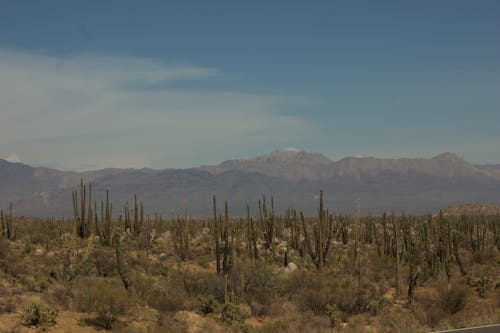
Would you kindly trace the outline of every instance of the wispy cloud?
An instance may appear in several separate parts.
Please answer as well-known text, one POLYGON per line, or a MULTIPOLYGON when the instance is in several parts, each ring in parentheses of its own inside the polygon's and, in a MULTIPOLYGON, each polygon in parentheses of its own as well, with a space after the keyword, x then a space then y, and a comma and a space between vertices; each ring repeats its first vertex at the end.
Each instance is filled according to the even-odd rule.
POLYGON ((300 99, 280 96, 250 94, 228 89, 206 90, 177 89, 176 82, 198 80, 212 80, 224 75, 218 69, 181 64, 171 64, 152 59, 93 55, 76 55, 60 57, 50 55, 0 49, 0 157, 16 150, 29 163, 42 164, 69 169, 82 169, 106 167, 178 167, 200 162, 213 162, 225 155, 221 152, 262 149, 267 150, 279 145, 300 142, 300 138, 306 136, 312 125, 300 117, 285 113, 285 108, 300 99))

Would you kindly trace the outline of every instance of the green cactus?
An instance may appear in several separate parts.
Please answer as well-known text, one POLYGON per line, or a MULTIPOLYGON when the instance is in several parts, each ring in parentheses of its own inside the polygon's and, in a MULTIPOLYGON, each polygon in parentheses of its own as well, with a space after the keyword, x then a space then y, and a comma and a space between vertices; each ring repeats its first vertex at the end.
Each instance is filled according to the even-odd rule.
POLYGON ((313 226, 314 247, 311 243, 311 239, 309 236, 308 228, 306 224, 305 219, 302 212, 300 213, 302 224, 306 248, 311 258, 317 269, 321 271, 326 264, 326 257, 328 253, 332 239, 333 233, 333 218, 330 214, 329 217, 323 206, 323 191, 320 191, 319 219, 317 224, 313 226))

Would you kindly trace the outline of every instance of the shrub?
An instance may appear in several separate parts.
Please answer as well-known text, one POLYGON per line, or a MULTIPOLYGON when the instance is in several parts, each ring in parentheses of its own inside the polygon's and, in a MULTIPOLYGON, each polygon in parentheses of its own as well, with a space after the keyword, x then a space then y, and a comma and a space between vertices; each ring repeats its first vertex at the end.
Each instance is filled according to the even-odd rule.
POLYGON ((182 282, 177 278, 170 278, 168 279, 164 279, 152 285, 150 292, 147 299, 147 303, 151 306, 160 311, 167 312, 175 312, 184 309, 186 304, 187 296, 186 292, 182 287, 182 282))
POLYGON ((71 290, 67 287, 61 284, 51 284, 47 290, 45 290, 43 296, 45 301, 46 301, 50 304, 54 304, 64 309, 68 309, 73 297, 71 290))
POLYGON ((465 307, 467 295, 467 290, 464 286, 458 285, 454 285, 449 288, 446 288, 440 291, 440 305, 443 310, 452 314, 457 312, 461 310, 465 307))
POLYGON ((205 314, 214 313, 219 305, 218 301, 217 300, 214 296, 210 295, 207 295, 203 296, 199 296, 198 298, 200 302, 199 309, 199 311, 203 314, 205 314))
POLYGON ((392 301, 386 297, 382 296, 377 299, 372 300, 369 305, 372 315, 378 315, 386 309, 392 305, 392 301))
POLYGON ((187 323, 169 315, 165 315, 164 313, 158 312, 156 324, 157 326, 152 329, 152 332, 156 333, 180 333, 187 332, 187 323))
POLYGON ((249 327, 245 324, 245 320, 247 316, 240 308, 237 303, 230 301, 225 302, 225 303, 221 313, 221 321, 222 321, 230 325, 240 329, 245 332, 249 331, 249 327))
POLYGON ((55 323, 59 310, 55 308, 54 309, 43 307, 42 305, 35 303, 25 307, 21 316, 21 320, 24 326, 35 326, 51 324, 55 323))
POLYGON ((220 303, 224 302, 224 281, 222 277, 212 273, 196 273, 186 272, 182 277, 182 282, 185 290, 188 296, 210 295, 214 296, 216 300, 220 303))
POLYGON ((325 311, 330 321, 330 325, 334 328, 338 328, 342 327, 343 323, 340 314, 337 309, 338 308, 334 305, 329 304, 325 306, 325 311))
POLYGON ((95 316, 89 321, 98 326, 108 329, 112 328, 118 320, 118 317, 126 313, 129 305, 129 300, 126 291, 118 284, 113 281, 108 281, 101 279, 95 279, 87 289, 77 296, 77 302, 78 310, 84 312, 91 313, 95 316))
POLYGON ((0 297, 0 313, 11 313, 15 312, 16 308, 16 305, 19 301, 11 297, 6 298, 2 297, 0 297))

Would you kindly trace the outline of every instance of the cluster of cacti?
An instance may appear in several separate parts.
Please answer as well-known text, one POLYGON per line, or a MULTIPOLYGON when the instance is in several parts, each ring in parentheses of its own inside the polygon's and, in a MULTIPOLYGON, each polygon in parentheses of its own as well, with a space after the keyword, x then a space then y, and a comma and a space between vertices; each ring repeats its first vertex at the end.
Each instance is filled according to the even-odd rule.
POLYGON ((9 205, 9 212, 8 216, 4 216, 4 214, 3 209, 0 209, 0 216, 2 231, 2 237, 7 239, 10 240, 14 240, 16 237, 16 233, 13 226, 12 204, 11 202, 9 205))
POLYGON ((134 197, 133 220, 132 222, 131 217, 131 213, 128 201, 124 207, 124 223, 125 231, 130 231, 136 236, 140 234, 144 223, 144 207, 142 201, 139 206, 137 199, 137 195, 135 193, 134 197))
MULTIPOLYGON (((443 216, 441 211, 437 217, 430 216, 422 217, 398 216, 394 214, 362 217, 359 208, 354 216, 333 216, 324 208, 323 191, 320 191, 318 218, 306 219, 302 213, 297 214, 296 209, 287 209, 283 216, 276 215, 273 196, 268 209, 265 195, 258 202, 258 214, 256 218, 251 215, 249 205, 245 219, 230 219, 228 211, 228 204, 225 200, 223 215, 218 213, 215 194, 213 198, 213 217, 208 224, 204 221, 202 226, 209 226, 214 240, 214 250, 217 273, 225 276, 227 280, 243 250, 245 257, 252 260, 267 259, 277 259, 277 249, 280 249, 280 260, 286 267, 293 256, 308 256, 319 272, 327 266, 332 240, 340 240, 339 246, 349 249, 349 256, 356 263, 359 282, 361 278, 363 248, 374 246, 379 257, 385 257, 393 264, 396 295, 400 297, 405 275, 408 288, 408 300, 410 304, 419 280, 436 276, 442 272, 450 279, 456 265, 462 275, 467 275, 462 258, 464 249, 468 249, 472 256, 480 260, 490 246, 498 248, 500 242, 498 228, 500 217, 493 218, 464 216, 458 219, 451 219, 443 216), (277 246, 283 238, 286 242, 285 249, 277 246)), ((96 211, 96 203, 91 208, 92 185, 85 186, 81 180, 79 197, 77 191, 73 192, 73 205, 75 225, 79 237, 87 237, 92 233, 98 235, 104 244, 115 246, 118 270, 125 286, 128 287, 128 278, 124 266, 119 228, 113 232, 112 221, 112 205, 106 192, 106 201, 101 203, 101 218, 96 211)), ((190 247, 193 223, 186 217, 178 217, 169 224, 174 251, 181 262, 191 259, 190 247)), ((134 195, 134 206, 132 212, 127 202, 124 208, 124 229, 137 236, 143 232, 144 216, 143 204, 134 195)), ((12 212, 7 218, 1 210, 2 236, 10 238, 14 235, 12 227, 12 212)), ((161 218, 155 215, 154 223, 161 223, 161 218)))
POLYGON ((323 191, 320 191, 319 206, 318 223, 313 226, 313 230, 312 239, 315 243, 311 243, 311 238, 309 235, 308 227, 302 212, 300 212, 306 248, 313 262, 318 270, 320 270, 325 266, 327 262, 326 260, 332 239, 333 233, 333 216, 329 214, 327 210, 324 210, 323 203, 323 191))
POLYGON ((258 204, 259 208, 259 224, 261 228, 263 236, 265 248, 271 251, 273 259, 275 256, 275 248, 273 243, 275 235, 275 218, 274 199, 271 195, 271 211, 269 214, 268 212, 265 195, 261 203, 260 199, 258 204))
POLYGON ((74 221, 75 233, 81 238, 86 238, 93 232, 91 226, 93 222, 92 199, 92 185, 89 181, 88 187, 83 183, 83 179, 81 179, 80 186, 80 200, 78 200, 78 191, 76 190, 72 192, 73 209, 74 221))
POLYGON ((228 204, 225 200, 224 217, 217 213, 217 208, 216 197, 214 193, 213 198, 213 214, 212 233, 214 238, 215 248, 214 250, 216 259, 216 268, 217 274, 222 274, 227 275, 230 271, 234 264, 235 248, 235 235, 236 231, 233 224, 229 219, 228 210, 228 204))
POLYGON ((186 217, 179 217, 171 223, 171 227, 170 231, 174 247, 175 252, 177 256, 181 261, 187 261, 190 257, 190 232, 189 228, 190 220, 186 217))

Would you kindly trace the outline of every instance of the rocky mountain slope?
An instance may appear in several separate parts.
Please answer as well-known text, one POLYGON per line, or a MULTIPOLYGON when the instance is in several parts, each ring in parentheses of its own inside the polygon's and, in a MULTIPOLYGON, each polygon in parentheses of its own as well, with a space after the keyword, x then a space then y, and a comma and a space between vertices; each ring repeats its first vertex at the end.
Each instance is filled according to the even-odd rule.
POLYGON ((325 191, 325 203, 335 212, 353 212, 356 200, 360 199, 362 211, 374 213, 391 210, 413 213, 426 213, 446 206, 474 202, 486 202, 500 205, 500 181, 495 167, 473 165, 453 154, 446 153, 428 159, 420 158, 385 159, 370 157, 348 157, 334 162, 322 154, 293 150, 283 150, 244 160, 230 160, 215 166, 203 166, 198 168, 157 170, 147 169, 106 169, 79 173, 36 167, 0 160, 0 207, 6 207, 11 200, 14 204, 15 212, 20 215, 71 216, 71 191, 77 187, 81 178, 93 182, 93 198, 100 201, 108 188, 115 206, 114 215, 121 214, 123 205, 126 201, 132 201, 135 192, 144 203, 149 214, 158 213, 169 216, 187 212, 197 216, 210 215, 212 193, 216 193, 220 201, 228 199, 232 214, 244 214, 247 203, 255 212, 259 198, 274 195, 278 210, 293 206, 309 214, 314 214, 316 210, 315 196, 321 188, 325 191))

